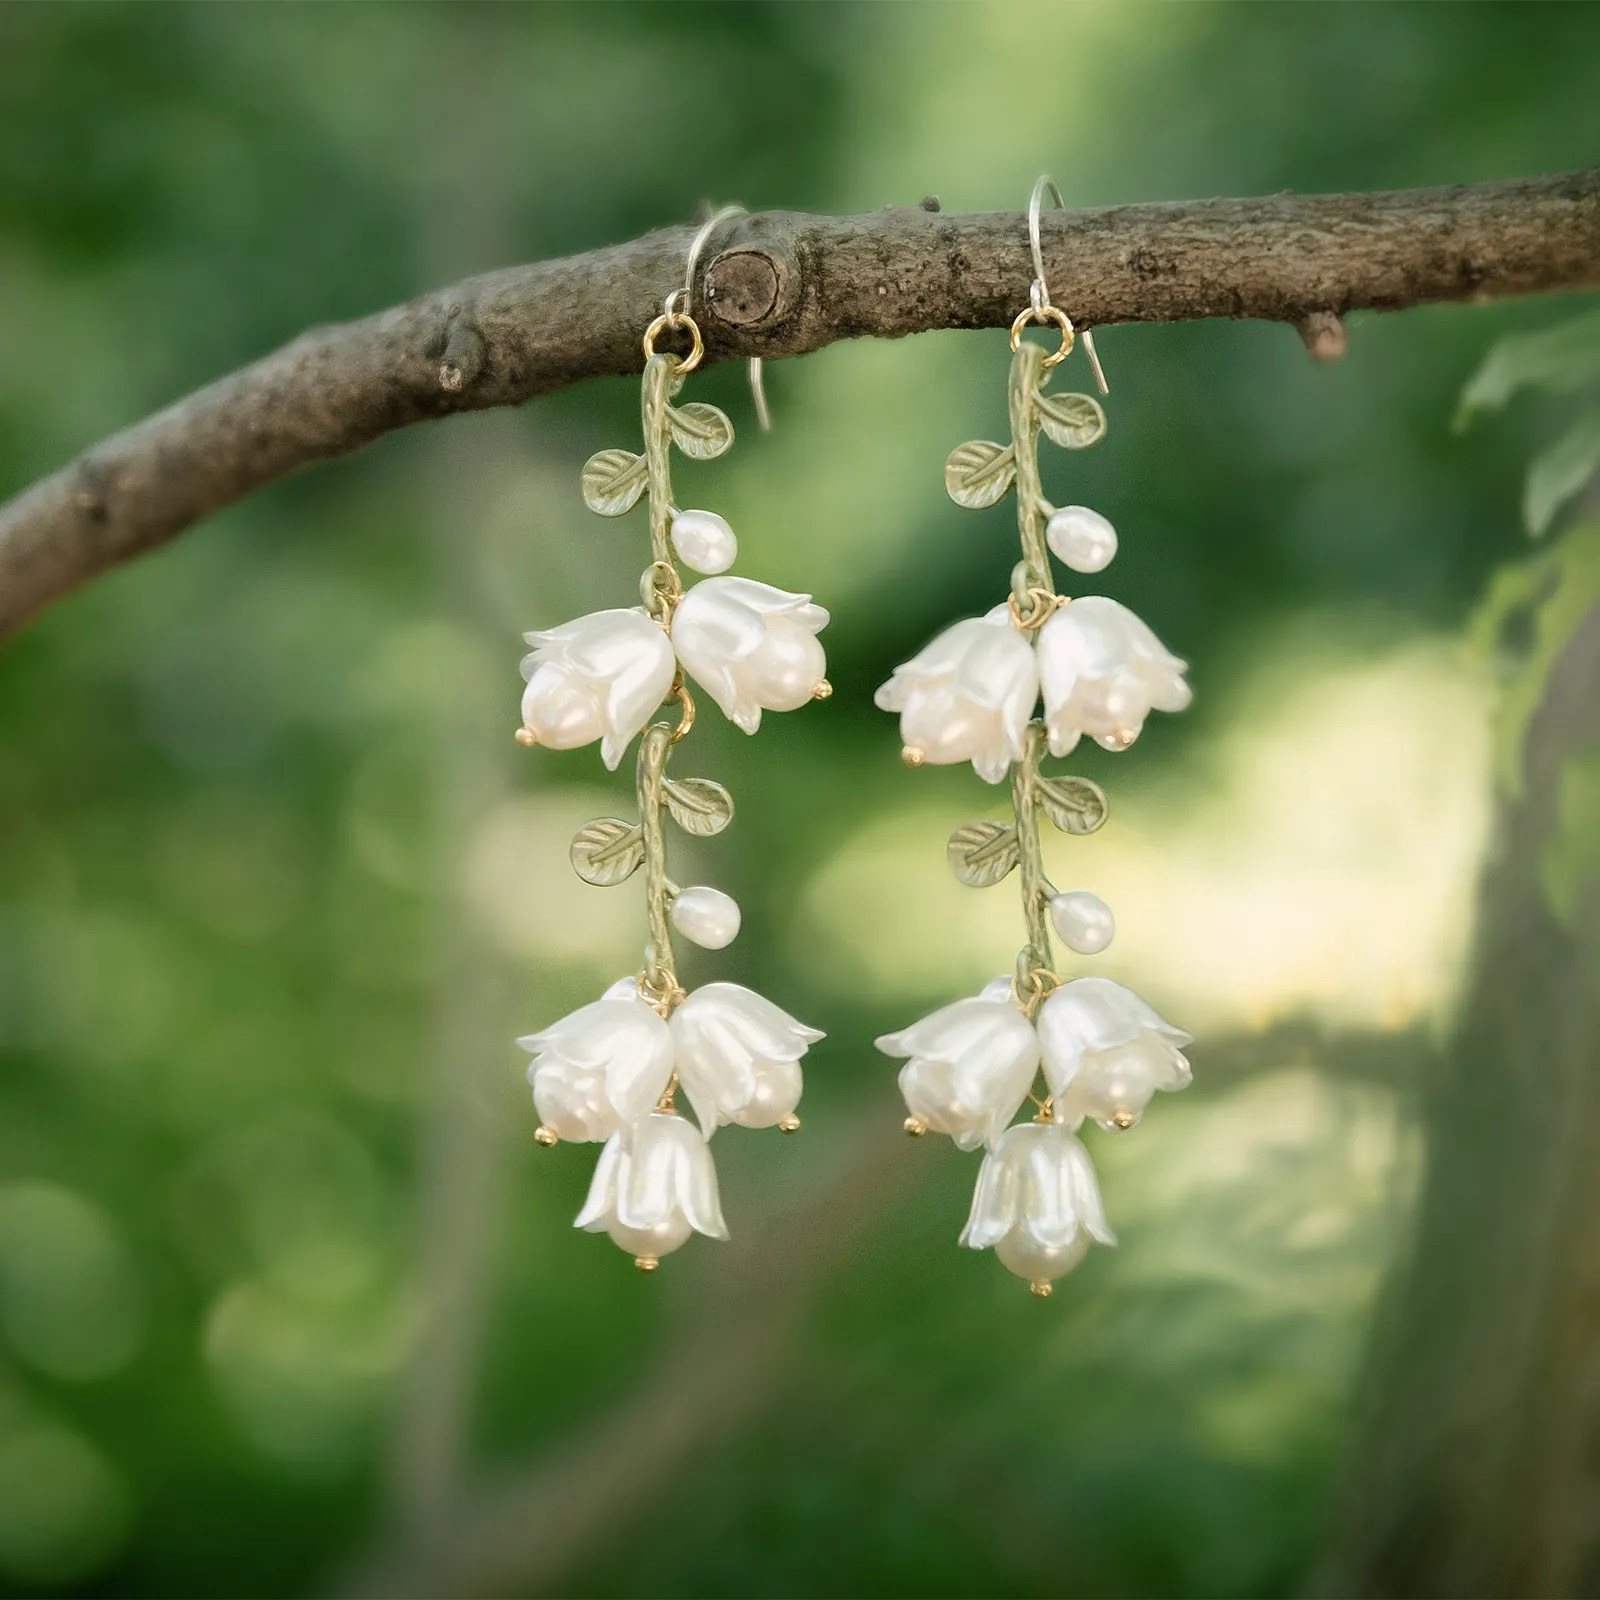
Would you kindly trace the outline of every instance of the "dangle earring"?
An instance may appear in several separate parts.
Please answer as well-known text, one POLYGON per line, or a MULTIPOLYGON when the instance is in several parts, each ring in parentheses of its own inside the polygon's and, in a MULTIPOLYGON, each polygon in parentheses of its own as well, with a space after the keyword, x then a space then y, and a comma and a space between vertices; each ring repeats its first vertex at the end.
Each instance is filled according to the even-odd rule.
MULTIPOLYGON (((683 287, 673 292, 643 335, 643 454, 606 449, 589 460, 582 474, 583 499, 594 512, 615 518, 648 498, 652 558, 639 583, 643 606, 598 612, 545 632, 529 633, 519 743, 564 750, 599 741, 604 765, 614 771, 637 733, 637 823, 609 817, 588 823, 571 842, 572 867, 590 885, 617 885, 643 867, 648 936, 641 970, 612 984, 598 1000, 517 1043, 532 1053, 528 1075, 540 1120, 538 1144, 605 1141, 577 1227, 606 1233, 647 1272, 695 1233, 727 1239, 709 1139, 721 1123, 796 1131, 803 1054, 821 1035, 746 987, 718 981, 685 993, 676 973, 672 933, 710 950, 725 947, 738 933, 741 913, 730 895, 706 886, 679 887, 668 877, 664 818, 695 837, 719 834, 733 818, 733 799, 723 786, 705 778, 668 776, 671 755, 694 726, 695 708, 683 678, 687 671, 737 726, 753 735, 765 711, 788 711, 830 693, 818 634, 829 617, 810 597, 724 574, 736 559, 736 536, 721 515, 676 507, 670 473, 671 448, 698 462, 722 455, 733 445, 733 425, 717 406, 672 401, 704 355, 701 332, 690 312, 697 257, 717 226, 743 208, 715 212, 693 238, 683 287), (656 339, 670 330, 690 340, 688 357, 656 351, 656 339), (667 701, 678 704, 677 724, 650 720, 667 701), (707 577, 685 591, 679 565, 707 577), (678 1109, 680 1090, 695 1114, 692 1123, 678 1109)), ((752 386, 764 421, 759 363, 751 362, 752 386)))
MULTIPOLYGON (((907 1061, 898 1078, 908 1108, 907 1133, 947 1133, 962 1149, 986 1148, 962 1245, 990 1249, 1041 1298, 1086 1255, 1091 1241, 1113 1244, 1091 1160, 1076 1132, 1086 1118, 1113 1132, 1132 1128, 1157 1089, 1181 1090, 1190 1080, 1185 1033, 1166 1022, 1132 991, 1102 976, 1061 977, 1055 967, 1050 928, 1078 955, 1096 955, 1111 943, 1114 919, 1105 903, 1087 890, 1057 891, 1044 876, 1039 814, 1070 835, 1090 834, 1106 820, 1106 798, 1095 783, 1041 771, 1043 755, 1066 756, 1085 734, 1110 751, 1132 745, 1151 709, 1178 712, 1191 702, 1184 669, 1140 619, 1113 599, 1095 596, 1070 601, 1054 589, 1049 554, 1079 573, 1101 572, 1117 551, 1116 535, 1107 519, 1083 506, 1052 507, 1043 496, 1037 458, 1039 434, 1065 449, 1086 449, 1106 431, 1103 409, 1091 396, 1045 392, 1049 371, 1066 358, 1076 338, 1071 318, 1051 301, 1042 264, 1038 217, 1045 193, 1062 206, 1057 185, 1042 176, 1031 193, 1028 217, 1033 276, 1028 304, 1011 326, 1010 445, 973 441, 955 449, 945 467, 946 490, 958 505, 976 509, 995 505, 1014 485, 1022 552, 1006 603, 945 630, 876 692, 879 708, 899 713, 906 765, 970 763, 991 784, 1010 776, 1013 822, 972 821, 952 833, 946 854, 957 879, 973 887, 993 886, 1019 867, 1026 940, 1011 974, 877 1042, 879 1050, 907 1061), (1054 324, 1062 341, 1053 355, 1021 336, 1029 324, 1054 324), (1031 1122, 1009 1125, 1026 1100, 1037 1109, 1031 1122)), ((1088 329, 1080 335, 1102 395, 1108 392, 1088 329)))

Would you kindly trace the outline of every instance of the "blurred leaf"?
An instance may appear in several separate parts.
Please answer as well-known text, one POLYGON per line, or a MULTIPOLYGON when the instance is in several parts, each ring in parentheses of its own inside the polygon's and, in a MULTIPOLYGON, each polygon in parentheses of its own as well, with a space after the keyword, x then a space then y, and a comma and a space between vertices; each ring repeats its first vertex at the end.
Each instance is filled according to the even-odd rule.
POLYGON ((1105 823, 1108 813, 1108 805, 1103 791, 1091 781, 1074 777, 1049 778, 1039 777, 1037 785, 1043 808, 1056 827, 1069 834, 1082 835, 1094 832, 1105 823))
POLYGON ((628 511, 640 498, 646 483, 646 469, 644 457, 622 449, 600 451, 590 458, 583 469, 581 483, 583 498, 591 510, 606 516, 619 516, 628 511))
POLYGON ((1044 432, 1058 446, 1071 449, 1083 449, 1096 443, 1106 432, 1106 418, 1098 402, 1088 395, 1074 393, 1051 395, 1041 393, 1035 396, 1034 404, 1044 432))
POLYGON ((951 453, 945 466, 945 485, 950 498, 959 505, 975 510, 996 504, 1011 486, 1015 475, 1013 446, 985 441, 968 441, 951 453))
POLYGON ((1600 468, 1600 410, 1584 413, 1554 445, 1537 457, 1529 471, 1524 494, 1524 517, 1529 533, 1536 537, 1543 534, 1563 505, 1582 490, 1600 468))
POLYGON ((693 835, 708 836, 719 833, 731 822, 734 812, 734 802, 728 790, 714 781, 700 778, 666 779, 663 791, 669 813, 682 829, 693 835))
POLYGON ((947 859, 954 874, 961 882, 974 887, 986 887, 1001 881, 1019 862, 1020 857, 1015 828, 1008 824, 990 821, 974 821, 963 825, 951 834, 947 847, 947 859))
POLYGON ((699 402, 694 402, 671 408, 670 421, 673 440, 684 454, 695 460, 712 459, 726 452, 734 443, 734 431, 730 418, 716 406, 699 402))
POLYGON ((624 882, 644 861, 644 848, 641 828, 620 819, 604 818, 589 823, 576 835, 569 850, 573 868, 584 881, 599 886, 610 886, 624 882))
POLYGON ((1496 343, 1462 393, 1453 426, 1458 430, 1466 427, 1477 413, 1501 408, 1517 390, 1531 386, 1555 393, 1568 393, 1592 382, 1600 383, 1600 312, 1591 312, 1532 334, 1513 335, 1496 343))

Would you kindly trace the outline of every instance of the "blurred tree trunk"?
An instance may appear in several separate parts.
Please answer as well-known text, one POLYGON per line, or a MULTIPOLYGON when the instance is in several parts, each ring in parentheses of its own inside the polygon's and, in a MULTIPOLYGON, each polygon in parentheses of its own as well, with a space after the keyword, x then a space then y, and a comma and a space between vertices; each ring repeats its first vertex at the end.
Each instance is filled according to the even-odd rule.
POLYGON ((1430 1152, 1408 1253, 1397 1263, 1380 1307, 1360 1417, 1315 1592, 1340 1596, 1546 1596, 1600 1593, 1600 898, 1593 869, 1600 860, 1600 807, 1584 795, 1600 754, 1600 606, 1592 603, 1555 662, 1524 735, 1522 792, 1503 799, 1482 888, 1472 975, 1453 1038, 1422 1098, 1430 1152))

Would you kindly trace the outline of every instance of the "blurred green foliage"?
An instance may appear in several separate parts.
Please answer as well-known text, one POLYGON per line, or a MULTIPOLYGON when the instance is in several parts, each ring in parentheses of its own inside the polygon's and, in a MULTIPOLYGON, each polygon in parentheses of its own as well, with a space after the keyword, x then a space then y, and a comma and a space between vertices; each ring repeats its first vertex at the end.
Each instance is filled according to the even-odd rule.
MULTIPOLYGON (((744 936, 690 972, 747 980, 821 1028, 799 1139, 718 1136, 732 1246, 698 1244, 645 1281, 606 1242, 570 1232, 590 1168, 585 1151, 535 1152, 515 1036, 583 1002, 637 960, 637 901, 570 878, 566 836, 629 791, 590 751, 562 759, 512 748, 519 633, 631 595, 643 533, 584 513, 576 473, 591 450, 633 439, 638 393, 621 380, 416 431, 284 483, 43 617, 0 656, 0 1583, 9 1593, 278 1594, 345 1587, 609 1594, 1273 1594, 1292 1588, 1312 1558, 1368 1307, 1416 1171, 1409 1089, 1450 986, 1352 960, 1346 990, 1252 989, 1254 953, 1206 1017, 1194 1089, 1097 1154, 1120 1236, 1043 1304, 955 1242, 975 1166, 948 1148, 905 1148, 876 1034, 949 997, 938 963, 965 899, 909 921, 883 980, 829 954, 893 907, 820 886, 850 843, 952 826, 993 799, 964 772, 906 774, 870 690, 938 625, 1002 593, 1014 552, 1006 515, 949 506, 939 468, 951 445, 1002 425, 1003 333, 836 347, 771 373, 777 431, 756 434, 734 370, 694 380, 741 424, 734 454, 682 478, 740 530, 741 570, 828 603, 832 699, 744 738, 704 714, 693 767, 735 790, 738 824, 682 859, 741 898, 744 936)), ((1073 204, 1505 178, 1592 162, 1600 119, 1600 11, 1589 5, 894 4, 64 6, 0 5, 0 492, 312 323, 361 314, 475 270, 612 243, 716 201, 839 212, 939 195, 948 210, 1014 208, 1049 167, 1073 204)), ((1426 722, 1417 642, 1456 641, 1496 566, 1518 556, 1522 465, 1572 414, 1555 393, 1453 435, 1455 396, 1496 336, 1549 327, 1573 306, 1526 303, 1353 318, 1347 359, 1317 368, 1285 328, 1223 324, 1105 330, 1111 433, 1046 491, 1097 506, 1120 527, 1123 553, 1104 583, 1195 664, 1196 709, 1121 756, 1081 762, 1140 823, 1084 862, 1149 861, 1151 923, 1213 859, 1184 819, 1278 763, 1264 824, 1325 816, 1328 835, 1286 834, 1270 941, 1319 951, 1342 883, 1373 869, 1372 925, 1421 898, 1465 904, 1480 835, 1462 821, 1436 893, 1396 841, 1431 801, 1357 760, 1309 795, 1290 728, 1259 734, 1292 689, 1308 739, 1331 727, 1337 670, 1387 661, 1374 728, 1404 741, 1426 722)), ((1128 971, 1157 1003, 1188 992, 1177 936, 1128 971)), ((1472 736, 1487 703, 1463 665, 1459 787, 1489 791, 1472 736)), ((906 897, 951 894, 937 848, 889 862, 906 897)), ((974 983, 1010 963, 1005 936, 985 957, 950 957, 974 983)), ((1574 816, 1594 811, 1588 771, 1573 775, 1574 816)), ((1226 921, 1230 877, 1204 889, 1226 921)))

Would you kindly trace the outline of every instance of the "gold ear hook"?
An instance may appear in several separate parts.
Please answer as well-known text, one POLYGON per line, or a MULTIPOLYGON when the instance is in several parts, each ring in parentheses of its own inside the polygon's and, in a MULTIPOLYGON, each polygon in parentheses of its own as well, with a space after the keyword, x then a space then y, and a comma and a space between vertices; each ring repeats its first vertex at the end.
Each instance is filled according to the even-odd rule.
MULTIPOLYGON (((700 227, 691 243, 687 256, 684 286, 668 297, 665 309, 668 315, 689 316, 695 272, 701 252, 719 224, 736 216, 749 215, 745 207, 732 203, 715 211, 700 227)), ((764 432, 771 431, 771 417, 764 389, 763 368, 761 357, 750 357, 748 364, 749 382, 759 425, 764 432)))
MULTIPOLYGON (((1060 189, 1049 175, 1041 175, 1033 187, 1028 206, 1029 243, 1034 276, 1030 289, 1030 312, 1023 315, 1030 321, 1059 320, 1061 315, 1051 302, 1044 271, 1040 231, 1040 218, 1043 199, 1047 193, 1056 208, 1066 210, 1060 189)), ((1109 388, 1096 351, 1091 329, 1077 330, 1101 395, 1109 395, 1109 388)), ((1020 325, 1013 330, 1013 348, 1020 333, 1020 325)), ((1059 356, 1066 354, 1064 347, 1059 356)))

